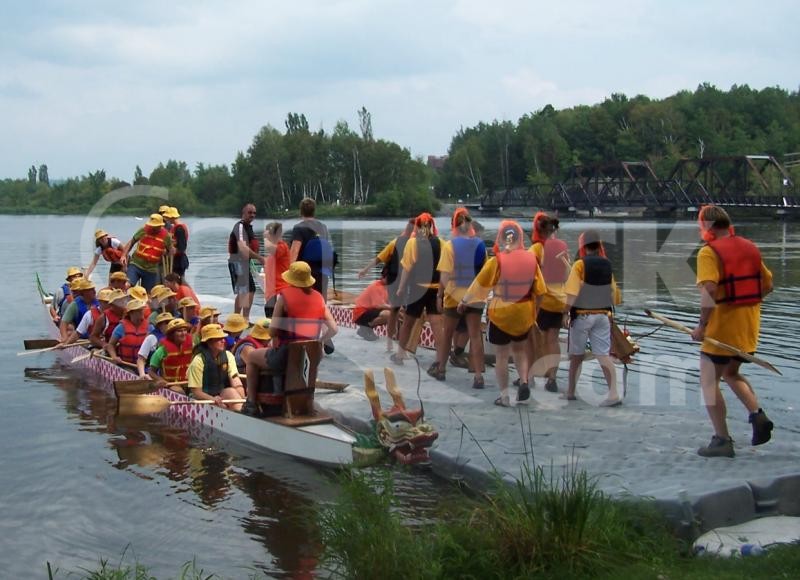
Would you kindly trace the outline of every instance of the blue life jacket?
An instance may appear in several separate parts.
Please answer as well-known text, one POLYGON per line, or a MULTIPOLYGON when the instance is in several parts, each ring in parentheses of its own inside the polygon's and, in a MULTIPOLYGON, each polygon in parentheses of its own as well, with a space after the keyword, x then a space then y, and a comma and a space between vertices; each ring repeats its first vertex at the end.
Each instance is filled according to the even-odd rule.
POLYGON ((318 235, 306 243, 303 249, 301 260, 307 262, 313 272, 318 272, 327 276, 331 276, 338 261, 338 257, 330 241, 318 235))
POLYGON ((95 298, 90 305, 84 301, 82 296, 76 296, 74 299, 78 311, 78 315, 75 323, 77 327, 77 325, 82 319, 91 306, 99 307, 99 301, 95 298))
POLYGON ((481 269, 486 259, 486 249, 483 241, 476 237, 466 237, 456 236, 451 241, 454 252, 454 261, 453 280, 456 286, 462 288, 469 287, 477 274, 481 269))
POLYGON ((60 316, 63 312, 63 307, 64 303, 68 300, 68 298, 71 294, 70 287, 68 283, 64 283, 61 288, 63 295, 61 299, 58 303, 56 309, 60 316))

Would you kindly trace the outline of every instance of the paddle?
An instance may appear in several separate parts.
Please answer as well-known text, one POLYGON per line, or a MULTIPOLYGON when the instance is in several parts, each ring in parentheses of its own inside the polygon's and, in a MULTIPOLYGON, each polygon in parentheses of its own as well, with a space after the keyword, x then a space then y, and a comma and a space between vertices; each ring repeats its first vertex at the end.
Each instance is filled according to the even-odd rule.
POLYGON ((315 389, 321 389, 332 390, 340 392, 347 388, 349 385, 349 383, 345 383, 329 381, 317 379, 315 385, 315 389))
POLYGON ((46 348, 56 346, 60 344, 60 340, 49 338, 47 339, 24 339, 24 346, 25 350, 38 349, 46 348))
MULTIPOLYGON (((191 399, 176 401, 171 401, 165 397, 158 395, 154 395, 142 394, 138 395, 128 394, 122 394, 118 400, 118 415, 143 415, 162 412, 176 405, 192 405, 215 404, 215 400, 207 399, 197 400, 191 399)), ((225 399, 221 403, 230 404, 244 403, 247 399, 225 399)))
MULTIPOLYGON (((783 375, 776 367, 769 362, 765 360, 745 352, 735 347, 722 342, 710 337, 705 337, 705 340, 716 347, 725 349, 750 362, 754 363, 780 375, 783 375)), ((645 314, 659 321, 668 326, 685 333, 691 334, 692 330, 686 326, 649 310, 650 309, 644 309, 645 314)))
MULTIPOLYGON (((123 380, 114 381, 114 388, 117 395, 136 394, 144 394, 152 392, 160 388, 152 378, 141 378, 143 379, 123 380)), ((177 386, 184 386, 188 384, 188 381, 177 381, 165 383, 168 387, 177 386)))
POLYGON ((26 350, 17 353, 17 356, 22 356, 57 350, 61 348, 65 348, 71 346, 81 346, 89 344, 89 340, 79 340, 68 344, 64 344, 54 339, 44 339, 40 341, 24 341, 26 350), (46 342, 49 344, 44 347, 29 347, 29 344, 39 343, 40 342, 46 342))
MULTIPOLYGON (((93 357, 102 359, 117 364, 111 357, 104 355, 100 354, 99 350, 91 350, 86 353, 79 355, 75 357, 71 360, 71 364, 73 364, 87 359, 93 357)), ((139 370, 136 364, 125 361, 120 361, 119 364, 128 367, 139 370)))

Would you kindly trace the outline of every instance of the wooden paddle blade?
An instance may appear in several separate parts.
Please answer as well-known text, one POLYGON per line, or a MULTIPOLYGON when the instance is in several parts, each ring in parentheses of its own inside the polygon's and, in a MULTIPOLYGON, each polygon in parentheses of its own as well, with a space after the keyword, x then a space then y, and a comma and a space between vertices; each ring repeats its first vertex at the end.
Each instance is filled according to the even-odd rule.
POLYGON ((50 348, 58 345, 59 341, 55 339, 24 339, 24 346, 25 350, 33 350, 37 349, 50 348))
POLYGON ((85 353, 77 356, 70 360, 71 364, 74 364, 81 361, 85 360, 91 357, 94 351, 89 351, 85 353))
POLYGON ((150 378, 142 378, 144 379, 122 380, 114 381, 114 388, 118 398, 120 395, 137 394, 146 394, 154 391, 158 388, 155 382, 150 378))
POLYGON ((349 383, 336 382, 317 379, 315 386, 316 389, 321 389, 332 390, 341 392, 349 386, 349 383))
POLYGON ((157 395, 120 395, 118 399, 117 413, 120 415, 143 415, 159 413, 164 411, 170 407, 170 401, 165 397, 157 395))
POLYGON ((745 360, 758 365, 777 374, 782 375, 781 371, 769 362, 764 359, 757 357, 732 346, 709 337, 704 338, 711 344, 718 347, 730 351, 737 356, 745 360))

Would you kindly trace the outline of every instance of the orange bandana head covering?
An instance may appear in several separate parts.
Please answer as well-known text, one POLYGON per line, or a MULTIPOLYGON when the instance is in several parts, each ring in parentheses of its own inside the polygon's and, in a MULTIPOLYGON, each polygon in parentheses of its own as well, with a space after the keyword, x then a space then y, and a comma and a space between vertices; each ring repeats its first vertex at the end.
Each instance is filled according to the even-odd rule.
MULTIPOLYGON (((428 236, 438 236, 438 231, 433 217, 430 213, 424 212, 417 217, 415 221, 415 226, 417 230, 422 229, 426 230, 428 236)), ((415 232, 415 236, 419 232, 415 232)))
POLYGON ((545 243, 546 238, 542 236, 541 230, 544 226, 549 217, 545 212, 540 211, 535 214, 533 219, 532 230, 532 234, 531 239, 533 243, 545 243))
POLYGON ((596 230, 588 230, 580 234, 578 242, 579 248, 579 257, 582 258, 587 255, 586 247, 585 246, 596 242, 599 243, 599 248, 597 254, 602 257, 607 257, 602 240, 599 234, 596 230))
POLYGON ((521 227, 515 220, 503 220, 500 225, 493 248, 495 255, 501 252, 509 252, 512 250, 520 248, 524 249, 524 245, 523 232, 521 227))
POLYGON ((463 234, 471 237, 476 235, 472 223, 472 219, 466 207, 459 207, 454 212, 451 221, 451 236, 457 236, 463 234))

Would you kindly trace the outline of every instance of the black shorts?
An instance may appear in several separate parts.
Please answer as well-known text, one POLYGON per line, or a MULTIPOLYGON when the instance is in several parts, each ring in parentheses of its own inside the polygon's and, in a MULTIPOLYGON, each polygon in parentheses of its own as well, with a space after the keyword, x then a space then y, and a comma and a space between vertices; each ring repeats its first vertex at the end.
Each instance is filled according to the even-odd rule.
POLYGON ((559 312, 554 312, 542 309, 540 309, 537 315, 537 324, 541 331, 545 331, 551 329, 559 329, 562 327, 563 313, 559 312))
MULTIPOLYGON (((731 355, 733 356, 711 354, 707 353, 701 351, 701 355, 706 357, 712 361, 715 365, 719 365, 723 366, 728 364, 731 360, 735 360, 744 363, 750 362, 739 356, 731 355)), ((754 353, 747 353, 752 355, 754 353)))
POLYGON ((499 328, 490 321, 488 328, 488 342, 494 345, 500 346, 509 344, 511 342, 520 342, 528 339, 528 332, 516 336, 508 334, 499 328))
POLYGON ((438 290, 435 288, 428 288, 419 299, 411 303, 406 306, 406 314, 412 317, 417 318, 421 317, 424 310, 429 315, 435 315, 439 314, 437 306, 437 294, 438 290))
POLYGON ((381 314, 382 310, 378 309, 368 309, 356 320, 353 321, 360 326, 367 326, 371 327, 371 322, 377 318, 381 314))
POLYGON ((483 310, 483 304, 479 307, 471 306, 466 306, 463 314, 458 312, 458 309, 453 307, 444 308, 443 312, 444 316, 451 318, 457 318, 458 322, 455 328, 455 332, 460 333, 468 331, 466 320, 466 314, 476 314, 481 317, 483 310))
POLYGON ((406 304, 407 300, 407 292, 403 292, 399 297, 397 294, 397 283, 392 283, 394 284, 387 285, 387 290, 389 303, 394 310, 398 309, 406 304))

